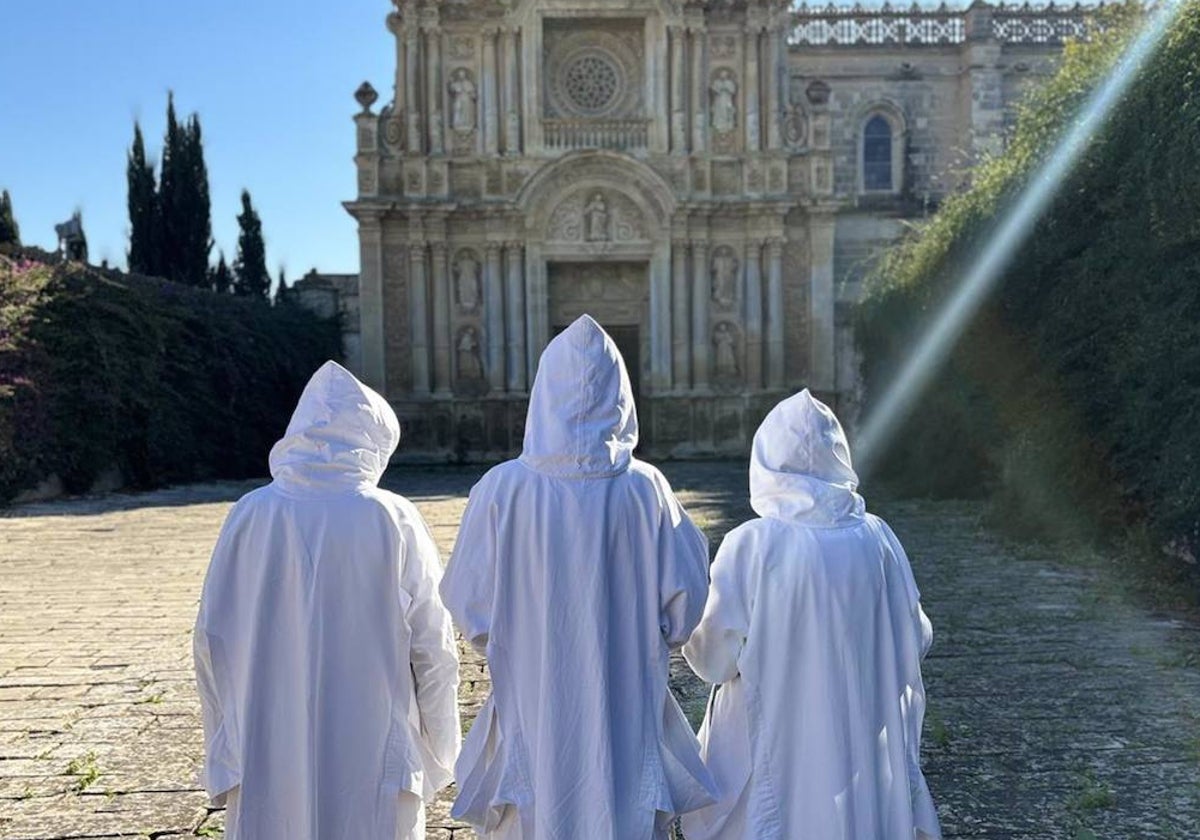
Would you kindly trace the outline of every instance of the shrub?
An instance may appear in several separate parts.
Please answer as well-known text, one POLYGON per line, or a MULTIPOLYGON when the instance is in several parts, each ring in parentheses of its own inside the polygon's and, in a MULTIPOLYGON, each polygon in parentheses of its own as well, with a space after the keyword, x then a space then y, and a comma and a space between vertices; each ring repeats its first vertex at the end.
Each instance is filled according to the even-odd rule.
MULTIPOLYGON (((908 491, 960 494, 986 485, 1010 521, 1038 531, 1096 536, 1144 520, 1160 542, 1187 556, 1200 542, 1200 242, 1200 2, 1188 2, 1153 58, 1065 180, 1052 204, 1005 269, 998 291, 974 320, 931 386, 919 412, 905 424, 881 468, 884 475, 902 475, 908 491)), ((1141 11, 1130 5, 1108 9, 1108 28, 1091 43, 1068 46, 1059 73, 1024 104, 1005 154, 981 165, 970 188, 946 201, 935 218, 917 230, 881 263, 859 316, 868 404, 887 385, 897 363, 989 233, 993 221, 1022 187, 1127 42, 1141 11)))
POLYGON ((262 301, 239 299, 156 279, 99 270, 79 264, 38 262, 16 255, 0 264, 0 497, 4 501, 50 474, 57 474, 70 492, 85 491, 114 464, 132 487, 146 488, 174 482, 263 475, 270 446, 281 435, 304 383, 319 364, 340 354, 339 326, 292 305, 271 306, 262 301))

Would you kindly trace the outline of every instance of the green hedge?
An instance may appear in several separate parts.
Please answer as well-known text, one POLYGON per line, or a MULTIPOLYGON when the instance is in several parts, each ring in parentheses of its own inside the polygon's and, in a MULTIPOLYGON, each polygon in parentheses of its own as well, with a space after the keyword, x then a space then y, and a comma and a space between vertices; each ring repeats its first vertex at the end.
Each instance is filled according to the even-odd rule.
MULTIPOLYGON (((1200 543, 1200 52, 1200 2, 1188 2, 1155 56, 1062 186, 1057 198, 1005 270, 998 292, 975 319, 929 390, 920 409, 895 439, 881 471, 909 492, 941 494, 986 493, 997 499, 1008 521, 1048 534, 1090 538, 1142 522, 1179 557, 1193 558, 1200 543)), ((858 323, 868 403, 886 387, 900 361, 990 232, 995 219, 1018 192, 1128 41, 1141 14, 1135 6, 1108 8, 1108 29, 1092 43, 1069 45, 1060 72, 1027 100, 1005 154, 981 166, 970 189, 948 200, 937 215, 886 258, 873 282, 858 323)))
POLYGON ((6 501, 50 475, 58 475, 69 492, 85 492, 109 467, 118 466, 127 485, 140 488, 197 480, 265 475, 268 449, 281 434, 306 380, 323 361, 341 355, 338 323, 320 319, 298 306, 269 304, 186 287, 167 281, 100 270, 76 263, 58 263, 27 251, 0 257, 0 501, 6 501))

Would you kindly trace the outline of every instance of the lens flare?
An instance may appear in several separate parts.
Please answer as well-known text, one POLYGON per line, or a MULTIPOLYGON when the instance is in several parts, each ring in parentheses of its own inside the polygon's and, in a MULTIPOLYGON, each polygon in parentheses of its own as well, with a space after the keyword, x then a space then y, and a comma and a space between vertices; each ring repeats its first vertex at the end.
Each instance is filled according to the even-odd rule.
POLYGON ((900 371, 863 423, 857 439, 856 454, 866 472, 913 409, 918 399, 996 284, 1009 261, 1057 193, 1080 156, 1132 84, 1161 41, 1185 0, 1168 0, 1154 8, 1142 28, 1043 164, 1035 171, 1024 190, 1001 217, 999 224, 958 286, 934 318, 900 371))

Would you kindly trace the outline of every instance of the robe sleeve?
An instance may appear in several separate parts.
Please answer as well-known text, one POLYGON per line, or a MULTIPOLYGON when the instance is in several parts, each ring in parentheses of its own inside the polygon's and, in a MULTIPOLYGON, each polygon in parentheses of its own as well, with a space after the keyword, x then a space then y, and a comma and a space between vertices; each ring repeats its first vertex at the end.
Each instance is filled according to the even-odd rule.
POLYGON ((898 538, 887 523, 881 519, 875 518, 885 539, 902 576, 909 604, 916 627, 916 636, 920 644, 920 657, 922 661, 932 646, 933 638, 933 630, 931 622, 923 611, 920 602, 920 593, 907 555, 898 538))
MULTIPOLYGON (((193 631, 193 659, 201 708, 205 753, 200 775, 200 781, 214 807, 223 807, 229 792, 240 784, 241 776, 226 716, 228 711, 222 693, 214 649, 220 650, 219 638, 209 634, 217 628, 210 628, 209 616, 212 606, 209 599, 210 588, 207 579, 193 631)), ((222 568, 228 564, 228 556, 232 550, 236 506, 223 526, 210 562, 208 578, 221 573, 222 568)))
POLYGON ((708 683, 718 684, 728 682, 738 676, 738 661, 749 631, 753 605, 752 572, 756 559, 753 553, 743 549, 744 540, 733 533, 722 544, 712 567, 712 583, 702 619, 683 649, 683 655, 695 673, 708 683))
POLYGON ((495 570, 497 550, 494 511, 491 494, 481 483, 472 490, 461 522, 455 547, 440 586, 441 597, 463 637, 481 654, 485 656, 489 637, 495 584, 495 570))
POLYGON ((443 788, 453 780, 453 768, 461 743, 461 731, 457 701, 458 673, 458 658, 450 614, 443 605, 437 589, 442 574, 438 550, 423 521, 413 522, 406 536, 405 558, 401 570, 401 585, 410 598, 406 618, 411 631, 410 658, 421 725, 421 735, 429 752, 438 763, 431 779, 433 789, 443 788))
POLYGON ((675 650, 686 641, 699 621, 703 611, 708 591, 708 540, 691 519, 670 490, 666 487, 658 542, 659 558, 659 583, 660 629, 669 648, 675 650))

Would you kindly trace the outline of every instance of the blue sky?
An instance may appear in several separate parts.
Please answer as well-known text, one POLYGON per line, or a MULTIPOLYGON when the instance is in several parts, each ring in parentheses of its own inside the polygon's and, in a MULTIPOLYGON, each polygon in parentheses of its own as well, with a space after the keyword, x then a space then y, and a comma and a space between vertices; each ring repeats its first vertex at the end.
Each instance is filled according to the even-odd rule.
POLYGON ((124 265, 128 231, 125 168, 134 119, 140 119, 150 152, 157 158, 164 128, 167 90, 174 90, 180 116, 198 112, 203 126, 212 196, 214 239, 231 261, 235 253, 240 190, 249 188, 262 218, 271 271, 283 264, 292 280, 314 266, 326 271, 358 271, 356 228, 340 203, 354 196, 354 90, 366 78, 381 91, 381 105, 390 98, 395 46, 383 22, 392 4, 381 0, 0 0, 0 17, 5 35, 0 53, 0 189, 9 188, 24 242, 52 249, 56 244, 53 226, 81 208, 92 260, 124 265))

